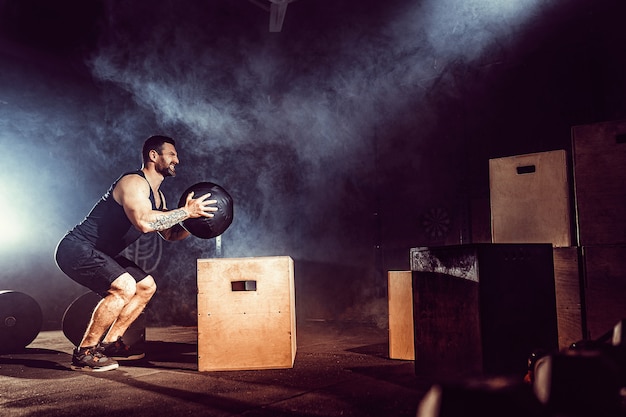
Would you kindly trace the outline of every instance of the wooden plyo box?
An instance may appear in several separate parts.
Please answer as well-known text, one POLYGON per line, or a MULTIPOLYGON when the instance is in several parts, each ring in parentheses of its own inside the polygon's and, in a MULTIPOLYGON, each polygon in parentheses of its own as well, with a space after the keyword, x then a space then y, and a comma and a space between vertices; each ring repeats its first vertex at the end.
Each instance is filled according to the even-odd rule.
POLYGON ((570 247, 572 242, 572 230, 570 194, 565 150, 557 150, 502 158, 490 159, 489 164, 492 235, 492 243, 551 243, 556 247, 570 247))
POLYGON ((583 246, 582 251, 584 275, 585 303, 585 311, 587 330, 587 339, 598 339, 613 328, 618 321, 626 317, 626 245, 583 246))
POLYGON ((553 248, 555 287, 558 331, 559 349, 567 349, 573 343, 582 340, 584 336, 582 322, 582 300, 580 292, 582 277, 579 265, 579 248, 575 247, 564 248, 553 248))
POLYGON ((286 256, 268 257, 206 259, 197 259, 198 311, 198 371, 275 369, 293 367, 296 353, 296 333, 294 267, 292 258, 286 256))
POLYGON ((599 123, 572 127, 573 167, 578 230, 578 246, 626 244, 626 173, 626 120, 599 123))
POLYGON ((412 271, 388 271, 388 297, 389 319, 389 356, 391 359, 414 360, 415 356, 414 343, 413 308, 412 271))

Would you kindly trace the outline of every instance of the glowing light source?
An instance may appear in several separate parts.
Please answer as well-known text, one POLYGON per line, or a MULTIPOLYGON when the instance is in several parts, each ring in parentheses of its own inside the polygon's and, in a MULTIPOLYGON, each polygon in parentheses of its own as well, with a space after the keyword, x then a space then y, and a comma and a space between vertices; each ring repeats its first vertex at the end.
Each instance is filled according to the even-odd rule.
POLYGON ((26 226, 26 214, 29 210, 27 209, 26 205, 19 201, 19 196, 17 201, 13 200, 10 204, 6 196, 15 196, 17 191, 10 184, 0 183, 0 195, 4 197, 0 204, 0 250, 5 251, 25 241, 28 233, 26 226))

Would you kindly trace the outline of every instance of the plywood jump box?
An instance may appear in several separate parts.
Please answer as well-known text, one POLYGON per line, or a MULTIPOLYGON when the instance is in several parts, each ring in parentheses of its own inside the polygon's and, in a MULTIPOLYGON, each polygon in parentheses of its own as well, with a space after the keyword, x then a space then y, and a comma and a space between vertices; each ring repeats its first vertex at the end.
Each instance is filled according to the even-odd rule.
POLYGON ((296 328, 294 274, 294 264, 292 258, 286 256, 268 257, 197 259, 198 311, 198 371, 276 369, 293 367, 296 353, 296 328))

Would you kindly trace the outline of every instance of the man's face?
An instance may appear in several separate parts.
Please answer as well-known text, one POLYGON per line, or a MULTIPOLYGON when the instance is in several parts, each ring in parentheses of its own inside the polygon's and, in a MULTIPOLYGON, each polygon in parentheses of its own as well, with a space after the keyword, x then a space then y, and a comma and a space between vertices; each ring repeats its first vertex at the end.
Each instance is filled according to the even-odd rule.
POLYGON ((173 145, 168 143, 164 143, 161 153, 159 153, 155 162, 155 170, 165 177, 172 176, 176 175, 175 167, 179 162, 176 150, 173 145))

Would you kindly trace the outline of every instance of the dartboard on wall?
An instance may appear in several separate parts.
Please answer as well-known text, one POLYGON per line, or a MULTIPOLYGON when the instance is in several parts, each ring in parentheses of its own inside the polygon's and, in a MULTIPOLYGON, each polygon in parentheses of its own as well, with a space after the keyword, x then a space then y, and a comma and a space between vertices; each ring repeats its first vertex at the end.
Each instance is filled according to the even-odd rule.
POLYGON ((450 229, 450 218, 447 210, 438 206, 437 208, 432 208, 426 211, 422 216, 421 224, 427 236, 433 239, 440 239, 446 237, 450 229))

